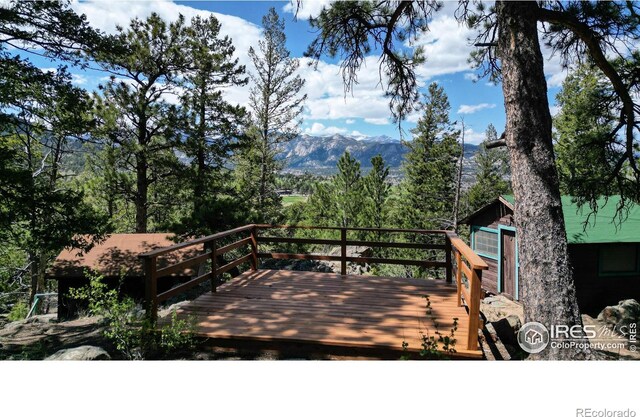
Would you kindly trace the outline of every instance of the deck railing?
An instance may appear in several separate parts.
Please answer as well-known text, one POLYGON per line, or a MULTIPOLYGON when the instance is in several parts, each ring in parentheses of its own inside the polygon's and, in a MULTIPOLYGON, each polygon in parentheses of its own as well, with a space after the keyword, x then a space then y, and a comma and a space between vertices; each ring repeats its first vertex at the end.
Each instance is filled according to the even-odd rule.
POLYGON ((458 306, 462 306, 463 299, 468 309, 469 319, 469 328, 467 346, 468 350, 476 350, 478 343, 478 330, 482 329, 484 325, 480 318, 480 305, 482 297, 482 292, 481 287, 482 281, 482 271, 488 269, 488 265, 461 239, 454 232, 446 231, 447 240, 455 254, 455 262, 452 270, 455 270, 457 293, 457 302, 458 306))
POLYGON ((462 306, 463 299, 469 313, 469 327, 467 349, 476 350, 478 345, 478 330, 482 325, 479 315, 482 270, 487 269, 486 263, 477 255, 453 232, 440 230, 320 227, 308 226, 282 226, 250 224, 220 233, 148 252, 139 256, 145 263, 146 289, 145 305, 148 318, 155 323, 159 303, 186 291, 210 279, 213 292, 219 284, 218 276, 248 262, 251 270, 257 270, 259 259, 298 259, 340 262, 340 275, 347 275, 347 262, 375 264, 389 264, 435 268, 445 268, 445 281, 451 284, 455 272, 458 304, 462 306), (440 260, 425 260, 346 256, 348 246, 361 246, 381 248, 429 250, 438 253, 442 250, 444 257, 440 260), (308 253, 259 252, 259 244, 323 245, 340 247, 340 255, 308 253), (158 294, 158 280, 195 266, 209 263, 208 272, 196 273, 194 279, 158 294), (324 239, 260 235, 263 230, 296 230, 340 232, 340 239, 324 239), (419 238, 411 242, 379 241, 381 234, 425 235, 439 238, 440 242, 421 242, 419 238), (198 247, 200 253, 159 269, 157 261, 170 254, 198 247), (224 254, 244 248, 246 253, 231 261, 223 259, 224 254), (379 236, 374 240, 363 239, 368 235, 379 236), (349 240, 349 233, 359 235, 349 240))

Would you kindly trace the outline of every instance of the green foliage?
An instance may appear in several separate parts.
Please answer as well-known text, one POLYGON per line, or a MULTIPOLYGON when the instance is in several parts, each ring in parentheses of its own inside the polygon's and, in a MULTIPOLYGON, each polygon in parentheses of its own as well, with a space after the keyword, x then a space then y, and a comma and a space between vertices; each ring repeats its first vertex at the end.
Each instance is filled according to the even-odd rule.
POLYGON ((468 211, 470 213, 475 211, 492 201, 501 195, 510 193, 511 189, 508 179, 510 173, 508 157, 507 151, 503 148, 491 149, 487 149, 486 144, 493 141, 497 140, 497 134, 494 125, 490 124, 487 128, 485 140, 481 143, 475 158, 477 168, 475 181, 468 191, 467 196, 469 206, 468 211))
POLYGON ((238 64, 238 59, 233 59, 234 48, 230 38, 220 36, 220 24, 213 15, 206 19, 195 17, 186 29, 185 52, 189 64, 184 73, 184 78, 180 84, 184 92, 181 97, 182 105, 186 124, 184 130, 186 137, 179 147, 190 160, 189 167, 182 171, 181 181, 189 191, 184 197, 190 206, 178 223, 172 228, 182 234, 197 235, 206 235, 237 224, 229 215, 234 209, 235 191, 231 185, 231 174, 226 165, 230 155, 237 151, 239 144, 238 138, 244 134, 243 128, 246 124, 246 112, 243 107, 230 104, 223 99, 222 89, 226 87, 246 85, 248 79, 244 77, 245 67, 238 64))
POLYGON ((338 225, 342 227, 351 227, 360 226, 360 212, 362 208, 363 194, 363 186, 361 174, 360 163, 346 151, 340 158, 337 163, 338 172, 333 178, 333 184, 334 199, 337 210, 337 217, 338 225))
MULTIPOLYGON (((425 314, 427 318, 431 320, 435 329, 433 335, 421 331, 421 348, 419 352, 420 356, 426 359, 448 359, 448 355, 456 352, 455 347, 457 341, 455 337, 455 333, 458 328, 458 318, 453 319, 452 327, 448 333, 443 333, 439 330, 439 326, 432 312, 430 297, 427 295, 423 297, 426 299, 425 314)), ((405 353, 401 357, 401 359, 409 359, 407 352, 409 345, 404 339, 402 343, 402 348, 405 353)))
POLYGON ((24 300, 20 300, 13 305, 9 313, 8 318, 9 321, 17 321, 25 319, 29 311, 29 306, 24 300))
POLYGON ((187 65, 184 49, 187 30, 182 16, 169 25, 154 13, 145 20, 133 19, 127 29, 119 28, 116 38, 120 48, 107 51, 97 51, 95 58, 99 64, 114 74, 102 88, 103 95, 95 97, 96 103, 95 112, 101 127, 94 135, 105 148, 117 148, 114 154, 118 159, 107 164, 108 170, 113 170, 114 163, 118 172, 131 172, 131 178, 117 183, 126 199, 135 207, 136 232, 147 232, 150 218, 155 222, 154 226, 163 221, 159 214, 167 207, 177 204, 174 191, 181 188, 173 181, 181 168, 174 149, 184 123, 179 108, 165 101, 166 95, 175 91, 179 76, 187 65))
POLYGON ((182 320, 177 317, 177 312, 175 309, 171 311, 170 320, 168 324, 160 328, 160 334, 158 344, 161 350, 166 354, 170 352, 179 351, 185 349, 190 349, 194 347, 196 342, 193 333, 194 327, 195 325, 192 317, 186 320, 182 320))
MULTIPOLYGON (((555 97, 562 110, 554 117, 556 159, 562 193, 577 197, 580 203, 594 203, 599 197, 619 194, 636 202, 640 201, 637 183, 629 167, 623 168, 618 176, 615 171, 626 150, 622 140, 616 132, 620 129, 619 120, 619 104, 610 82, 604 76, 600 70, 589 64, 584 64, 573 71, 564 81, 561 92, 555 97)), ((616 66, 624 67, 625 62, 617 61, 616 66)), ((591 208, 596 209, 597 205, 593 204, 591 208)))
POLYGON ((458 140, 460 133, 449 120, 450 104, 443 88, 432 82, 425 98, 422 117, 418 121, 416 128, 412 130, 414 137, 412 141, 404 142, 409 149, 404 164, 405 178, 403 182, 405 205, 402 218, 403 226, 408 228, 431 229, 448 228, 451 224, 454 208, 454 199, 458 158, 462 150, 458 140))
POLYGON ((382 228, 387 224, 386 216, 386 206, 390 193, 391 185, 388 181, 389 167, 385 167, 384 161, 381 155, 377 155, 371 159, 372 169, 363 179, 366 202, 365 211, 365 215, 369 220, 368 227, 382 228))
POLYGON ((381 50, 380 63, 381 84, 384 79, 389 80, 385 88, 390 99, 389 107, 396 119, 401 120, 414 110, 414 104, 419 101, 418 85, 415 74, 415 69, 426 60, 421 47, 408 50, 403 45, 427 29, 433 13, 442 7, 441 2, 351 1, 347 2, 335 2, 329 7, 324 8, 318 17, 310 19, 311 26, 317 29, 317 35, 305 54, 317 60, 323 55, 340 58, 345 87, 350 90, 357 81, 357 74, 369 54, 376 49, 381 50))
POLYGON ((88 95, 71 84, 71 75, 63 68, 59 68, 56 74, 44 73, 25 60, 5 58, 0 63, 7 75, 0 83, 0 127, 2 134, 0 149, 0 234, 10 246, 15 246, 27 254, 32 295, 44 288, 44 273, 49 259, 64 247, 85 248, 101 237, 108 229, 107 220, 85 203, 83 193, 74 187, 63 171, 64 156, 69 152, 70 143, 89 131, 93 124, 89 112, 91 105, 88 95))
POLYGON ((284 20, 280 18, 273 7, 262 19, 264 39, 259 41, 258 51, 250 47, 249 54, 255 70, 251 73, 252 84, 249 104, 252 114, 252 127, 248 130, 245 140, 244 149, 239 156, 237 178, 238 186, 249 205, 255 207, 254 214, 259 222, 272 222, 279 217, 281 201, 275 190, 276 174, 281 168, 281 162, 275 160, 281 144, 293 139, 299 133, 300 117, 306 95, 299 95, 305 82, 300 76, 295 74, 299 66, 298 60, 290 57, 290 53, 286 46, 286 37, 284 31, 284 20))
POLYGON ((387 181, 389 169, 380 155, 371 159, 373 168, 366 176, 362 178, 360 163, 347 151, 340 158, 337 163, 338 172, 328 181, 315 182, 313 191, 309 197, 305 209, 305 217, 309 224, 325 226, 342 227, 382 227, 386 225, 387 217, 386 205, 390 194, 391 185, 387 181))
POLYGON ((315 183, 323 180, 323 177, 320 177, 307 172, 306 172, 301 175, 297 175, 289 173, 280 174, 276 179, 276 185, 278 189, 289 189, 299 194, 308 195, 312 193, 315 183))
POLYGON ((174 309, 169 322, 157 329, 145 319, 133 300, 128 297, 120 297, 117 289, 110 288, 99 274, 87 273, 90 282, 87 286, 76 289, 71 289, 70 294, 72 298, 87 302, 90 315, 102 317, 106 325, 105 336, 126 359, 132 360, 157 357, 165 357, 180 349, 192 347, 195 343, 193 333, 193 321, 178 319, 174 309))

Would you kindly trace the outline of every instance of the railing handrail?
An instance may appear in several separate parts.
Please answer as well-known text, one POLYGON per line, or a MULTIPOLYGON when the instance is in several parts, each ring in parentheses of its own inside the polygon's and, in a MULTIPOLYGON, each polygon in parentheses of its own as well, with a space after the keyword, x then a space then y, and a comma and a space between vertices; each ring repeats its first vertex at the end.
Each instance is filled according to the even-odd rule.
POLYGON ((470 248, 455 232, 445 231, 445 233, 453 246, 464 256, 466 260, 470 263, 471 269, 487 270, 488 266, 485 261, 470 248))
POLYGON ((458 306, 462 306, 463 297, 468 308, 469 322, 467 341, 467 349, 472 350, 476 350, 478 345, 478 330, 481 330, 483 324, 480 319, 480 306, 482 295, 482 271, 488 269, 488 265, 454 232, 447 232, 446 236, 452 247, 452 249, 455 254, 455 271, 457 291, 457 302, 458 306), (467 278, 468 286, 468 290, 464 285, 462 281, 463 274, 467 278))
POLYGON ((361 231, 378 232, 401 233, 428 234, 445 234, 449 231, 436 229, 432 230, 426 229, 411 229, 389 228, 375 228, 353 227, 344 227, 322 226, 292 225, 282 225, 260 224, 254 225, 259 229, 297 229, 320 230, 334 230, 339 231, 345 229, 348 231, 361 231))
POLYGON ((212 291, 216 291, 217 276, 244 262, 251 262, 251 270, 257 269, 257 258, 336 260, 340 262, 340 273, 346 275, 346 262, 389 263, 441 268, 446 268, 446 282, 451 282, 453 270, 452 253, 456 256, 456 272, 457 296, 459 307, 463 296, 469 310, 469 327, 467 345, 468 350, 477 350, 478 338, 477 330, 482 326, 479 317, 479 311, 481 296, 481 282, 482 270, 488 269, 488 265, 454 232, 444 230, 338 227, 288 225, 250 224, 200 238, 147 252, 138 256, 144 261, 147 281, 147 313, 152 320, 157 319, 157 308, 159 302, 209 279, 212 283, 212 291), (340 239, 322 239, 271 237, 277 243, 321 244, 328 243, 341 247, 341 255, 296 254, 280 253, 259 253, 258 248, 258 241, 269 241, 269 236, 257 237, 257 231, 261 229, 296 229, 341 231, 340 239), (426 249, 445 250, 446 261, 437 261, 376 258, 347 256, 346 247, 356 244, 364 244, 368 243, 375 247, 377 243, 387 247, 397 244, 399 248, 414 248, 414 245, 421 245, 426 249), (211 259, 212 271, 158 295, 157 288, 158 278, 176 270, 178 266, 191 266, 198 260, 206 259, 208 255, 211 259), (355 231, 443 235, 445 239, 444 244, 425 243, 383 242, 360 240, 347 240, 348 231, 355 231), (157 256, 196 245, 207 244, 204 253, 158 270, 157 265, 157 256), (216 258, 229 251, 247 245, 251 245, 251 253, 224 265, 217 265, 216 258), (246 231, 250 231, 250 236, 221 248, 217 248, 217 240, 246 231), (463 288, 462 275, 468 277, 469 289, 463 288))
POLYGON ((138 255, 139 258, 143 258, 156 257, 164 254, 170 252, 199 244, 205 243, 242 232, 250 230, 257 225, 252 224, 239 227, 207 236, 161 248, 160 248, 138 255))

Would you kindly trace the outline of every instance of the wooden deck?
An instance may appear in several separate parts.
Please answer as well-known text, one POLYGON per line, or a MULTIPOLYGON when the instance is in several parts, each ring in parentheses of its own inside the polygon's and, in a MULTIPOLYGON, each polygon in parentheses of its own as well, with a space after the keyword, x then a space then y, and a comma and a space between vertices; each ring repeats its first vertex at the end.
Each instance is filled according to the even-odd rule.
POLYGON ((417 352, 421 349, 421 334, 434 335, 434 319, 442 333, 448 334, 454 318, 458 318, 458 329, 454 335, 457 341, 455 357, 482 358, 482 350, 468 350, 466 344, 469 325, 469 316, 464 307, 458 307, 455 284, 449 284, 443 281, 331 274, 327 273, 274 270, 256 270, 247 272, 218 287, 216 293, 207 293, 181 307, 178 313, 179 317, 196 316, 196 334, 210 339, 211 343, 232 344, 240 341, 267 345, 286 345, 376 352, 386 352, 386 356, 399 358, 402 353, 402 342, 407 341, 409 351, 417 352), (426 300, 423 296, 429 296, 432 309, 431 317, 426 317, 426 300))

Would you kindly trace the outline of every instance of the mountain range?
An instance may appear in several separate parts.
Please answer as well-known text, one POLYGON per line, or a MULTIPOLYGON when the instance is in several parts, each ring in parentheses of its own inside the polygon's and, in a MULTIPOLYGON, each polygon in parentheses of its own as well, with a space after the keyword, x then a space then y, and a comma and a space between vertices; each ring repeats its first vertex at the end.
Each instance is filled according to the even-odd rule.
MULTIPOLYGON (((348 150, 354 158, 359 161, 364 172, 368 171, 371 167, 371 159, 379 153, 392 172, 399 172, 404 156, 408 150, 399 140, 388 136, 358 137, 336 134, 332 136, 318 136, 302 135, 283 145, 283 151, 278 155, 278 159, 284 161, 284 172, 301 173, 307 172, 319 175, 330 175, 336 172, 336 162, 348 150)), ((472 159, 478 148, 478 145, 465 144, 465 159, 472 159)))

